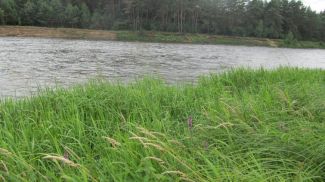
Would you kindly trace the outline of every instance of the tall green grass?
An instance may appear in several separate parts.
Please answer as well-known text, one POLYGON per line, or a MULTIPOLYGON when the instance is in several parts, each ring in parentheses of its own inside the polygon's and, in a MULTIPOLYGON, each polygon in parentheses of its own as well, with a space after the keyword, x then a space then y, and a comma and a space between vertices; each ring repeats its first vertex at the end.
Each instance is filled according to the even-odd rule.
POLYGON ((281 68, 273 71, 259 70, 246 70, 242 69, 208 77, 202 77, 196 85, 187 84, 170 86, 159 80, 147 79, 126 85, 113 84, 102 81, 68 89, 48 90, 35 97, 18 100, 3 100, 0 105, 0 180, 15 181, 214 181, 324 181, 325 174, 325 70, 313 70, 281 68))

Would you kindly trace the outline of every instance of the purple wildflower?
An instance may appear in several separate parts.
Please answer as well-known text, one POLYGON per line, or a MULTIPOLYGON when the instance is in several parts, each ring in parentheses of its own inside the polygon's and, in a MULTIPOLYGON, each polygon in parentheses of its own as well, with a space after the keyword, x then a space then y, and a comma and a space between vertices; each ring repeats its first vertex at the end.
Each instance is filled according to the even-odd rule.
POLYGON ((66 150, 64 153, 64 158, 68 160, 69 160, 69 154, 66 150))
POLYGON ((208 150, 209 146, 209 145, 208 141, 204 141, 204 149, 207 150, 208 150))
POLYGON ((188 128, 191 129, 193 128, 193 120, 191 116, 188 118, 188 128))

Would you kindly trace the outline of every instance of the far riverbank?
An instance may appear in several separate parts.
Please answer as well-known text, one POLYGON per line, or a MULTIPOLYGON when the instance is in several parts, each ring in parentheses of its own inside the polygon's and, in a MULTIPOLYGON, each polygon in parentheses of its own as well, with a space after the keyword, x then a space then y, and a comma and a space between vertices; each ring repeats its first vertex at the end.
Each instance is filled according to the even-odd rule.
POLYGON ((278 47, 301 48, 325 48, 325 42, 303 41, 296 41, 288 43, 287 41, 279 39, 256 38, 250 37, 221 36, 217 35, 199 34, 185 34, 165 32, 150 32, 146 31, 142 32, 122 31, 115 31, 93 30, 85 29, 63 28, 29 27, 31 26, 0 26, 0 37, 14 36, 15 37, 32 37, 55 38, 76 39, 99 40, 131 41, 147 42, 170 43, 178 43, 201 44, 231 45, 261 46, 268 47, 278 47))

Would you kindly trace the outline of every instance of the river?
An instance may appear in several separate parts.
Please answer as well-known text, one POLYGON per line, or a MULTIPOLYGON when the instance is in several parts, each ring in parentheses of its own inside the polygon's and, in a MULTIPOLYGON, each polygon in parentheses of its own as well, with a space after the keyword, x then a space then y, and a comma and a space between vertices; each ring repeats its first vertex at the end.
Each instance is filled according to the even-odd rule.
POLYGON ((318 68, 325 69, 325 50, 317 49, 294 49, 238 46, 208 45, 176 44, 146 43, 132 42, 102 41, 78 40, 32 38, 0 37, 0 97, 18 97, 30 95, 40 88, 50 87, 55 85, 64 86, 68 86, 79 83, 83 83, 88 80, 99 76, 108 80, 127 82, 148 75, 158 77, 165 80, 169 83, 195 82, 199 76, 211 73, 216 73, 237 67, 242 67, 257 68, 262 67, 270 69, 282 66, 286 66, 310 68, 318 68))

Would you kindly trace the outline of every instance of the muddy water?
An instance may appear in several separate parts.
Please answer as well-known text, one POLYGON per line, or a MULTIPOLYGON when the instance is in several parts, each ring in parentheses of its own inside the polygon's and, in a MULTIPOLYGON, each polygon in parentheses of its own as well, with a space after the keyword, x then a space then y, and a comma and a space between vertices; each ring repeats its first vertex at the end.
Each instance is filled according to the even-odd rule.
POLYGON ((325 50, 288 49, 257 47, 233 46, 211 45, 195 45, 173 44, 116 42, 112 41, 96 41, 30 38, 17 38, 8 37, 4 38, 0 38, 0 97, 17 97, 29 95, 34 92, 39 88, 56 85, 67 86, 78 83, 82 83, 91 78, 99 76, 103 77, 109 80, 129 81, 147 75, 156 76, 165 79, 168 83, 187 82, 194 82, 198 76, 210 73, 220 72, 235 67, 247 67, 256 68, 260 67, 271 68, 277 67, 281 65, 288 66, 314 68, 320 68, 325 69, 325 50))

